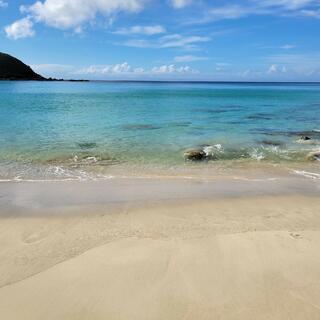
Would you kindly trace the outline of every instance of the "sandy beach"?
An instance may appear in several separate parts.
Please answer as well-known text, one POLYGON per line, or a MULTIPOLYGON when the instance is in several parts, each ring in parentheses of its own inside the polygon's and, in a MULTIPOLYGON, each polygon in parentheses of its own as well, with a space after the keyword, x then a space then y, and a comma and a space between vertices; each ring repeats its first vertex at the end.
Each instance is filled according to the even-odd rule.
POLYGON ((0 320, 320 320, 320 0, 157 0, 0 0, 0 320))
POLYGON ((95 182, 39 182, 1 183, 0 266, 0 316, 5 320, 46 319, 91 319, 247 319, 320 319, 320 256, 319 252, 320 230, 320 204, 318 180, 288 177, 277 181, 267 179, 263 181, 247 180, 214 181, 158 180, 130 180, 95 182))
POLYGON ((320 0, 157 0, 0 0, 0 320, 320 320, 320 0))

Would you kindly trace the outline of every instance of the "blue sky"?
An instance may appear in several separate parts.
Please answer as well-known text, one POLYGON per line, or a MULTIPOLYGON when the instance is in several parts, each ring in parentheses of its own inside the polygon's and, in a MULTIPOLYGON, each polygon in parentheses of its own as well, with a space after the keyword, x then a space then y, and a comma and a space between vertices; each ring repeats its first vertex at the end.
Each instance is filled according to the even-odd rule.
POLYGON ((94 79, 198 80, 245 81, 320 81, 320 0, 249 0, 235 1, 213 0, 24 0, 0 0, 0 50, 18 57, 45 76, 94 79))

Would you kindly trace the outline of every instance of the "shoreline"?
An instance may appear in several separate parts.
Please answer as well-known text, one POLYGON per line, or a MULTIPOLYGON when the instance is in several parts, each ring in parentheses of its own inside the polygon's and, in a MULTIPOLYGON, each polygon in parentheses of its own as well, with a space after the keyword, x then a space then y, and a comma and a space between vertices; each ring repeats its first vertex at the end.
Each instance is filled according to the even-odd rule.
POLYGON ((158 202, 191 201, 221 199, 244 198, 249 198, 259 196, 290 196, 294 195, 316 197, 320 196, 320 182, 317 178, 296 175, 260 172, 260 176, 255 170, 249 174, 243 175, 218 175, 208 176, 207 174, 186 176, 177 174, 173 176, 158 176, 140 177, 135 176, 115 177, 108 179, 89 180, 13 181, 1 181, 0 186, 0 217, 6 215, 6 212, 18 212, 24 214, 31 212, 36 208, 45 212, 45 208, 78 207, 80 211, 82 206, 105 206, 117 204, 127 205, 136 204, 142 206, 147 203, 158 202))
POLYGON ((284 178, 301 177, 320 180, 320 168, 319 161, 314 160, 304 163, 291 163, 253 162, 238 161, 230 162, 217 161, 207 162, 186 162, 183 164, 172 165, 148 164, 144 165, 128 164, 117 164, 106 166, 98 164, 65 165, 61 164, 46 166, 30 165, 32 166, 24 166, 17 172, 10 172, 11 168, 4 166, 0 172, 0 183, 13 182, 27 182, 98 181, 134 179, 151 179, 170 180, 174 179, 197 180, 207 180, 224 179, 263 180, 284 178))

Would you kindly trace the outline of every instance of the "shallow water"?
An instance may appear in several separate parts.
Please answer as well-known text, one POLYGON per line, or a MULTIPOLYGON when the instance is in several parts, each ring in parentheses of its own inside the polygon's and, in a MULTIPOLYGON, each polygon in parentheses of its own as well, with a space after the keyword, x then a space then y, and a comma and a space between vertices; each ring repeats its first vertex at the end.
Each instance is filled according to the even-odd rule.
MULTIPOLYGON (((239 163, 268 163, 301 168, 311 165, 306 158, 309 151, 320 150, 320 84, 225 84, 203 83, 131 83, 94 82, 84 83, 61 82, 0 82, 0 179, 65 179, 79 177, 85 179, 95 177, 108 177, 113 167, 150 168, 170 168, 194 166, 220 168, 230 167, 239 163), (209 150, 206 162, 197 164, 186 162, 182 153, 189 148, 205 148, 209 150), (308 136, 313 139, 305 143, 295 142, 302 136, 308 136)), ((317 159, 312 165, 313 172, 317 173, 317 159)))

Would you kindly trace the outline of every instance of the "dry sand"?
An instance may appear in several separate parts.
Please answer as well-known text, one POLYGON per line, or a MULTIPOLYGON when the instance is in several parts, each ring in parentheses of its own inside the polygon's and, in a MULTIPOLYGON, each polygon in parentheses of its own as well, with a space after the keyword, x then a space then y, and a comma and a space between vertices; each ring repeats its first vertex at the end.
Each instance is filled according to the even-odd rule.
POLYGON ((0 220, 0 319, 11 320, 154 320, 251 319, 320 320, 320 198, 316 196, 297 195, 267 196, 253 196, 151 202, 142 206, 125 203, 112 206, 108 205, 55 206, 51 208, 36 205, 30 215, 3 215, 0 220))

